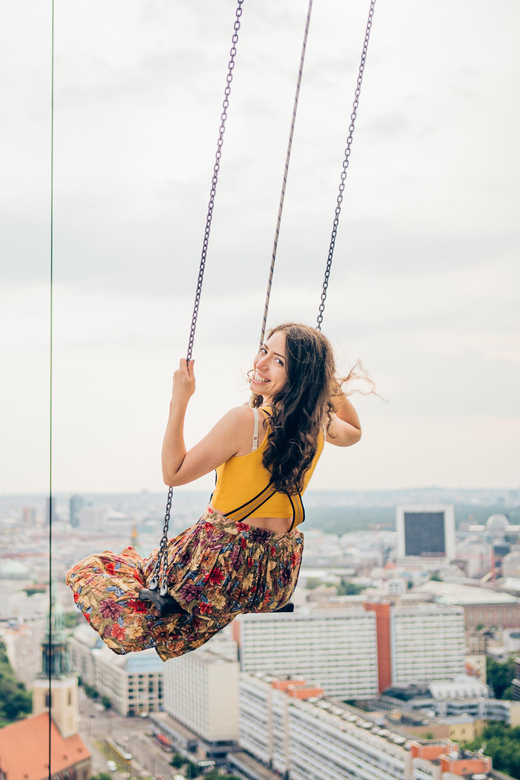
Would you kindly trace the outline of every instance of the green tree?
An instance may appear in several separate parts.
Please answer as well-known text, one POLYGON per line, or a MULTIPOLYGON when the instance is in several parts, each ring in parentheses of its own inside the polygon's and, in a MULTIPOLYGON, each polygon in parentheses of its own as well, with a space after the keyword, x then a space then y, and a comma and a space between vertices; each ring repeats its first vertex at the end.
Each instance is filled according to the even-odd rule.
POLYGON ((8 657, 6 647, 4 642, 0 640, 0 720, 5 725, 18 719, 30 713, 32 709, 32 694, 25 689, 25 685, 17 679, 11 666, 8 657))
POLYGON ((359 595, 363 589, 363 588, 351 582, 346 581, 342 579, 339 585, 336 586, 338 595, 343 596, 341 595, 352 596, 359 595))
POLYGON ((511 727, 501 722, 492 722, 485 727, 481 736, 466 744, 466 748, 477 751, 485 741, 486 744, 485 755, 492 757, 494 768, 520 780, 520 727, 511 727))
POLYGON ((322 584, 322 581, 318 578, 308 578, 306 581, 306 586, 305 584, 306 589, 314 589, 318 587, 322 584))
POLYGON ((112 706, 111 700, 106 696, 104 694, 101 698, 101 703, 105 709, 106 710, 110 709, 112 706))
POLYGON ((488 657, 486 660, 487 678, 488 684, 492 686, 496 698, 500 699, 504 698, 504 694, 511 685, 514 675, 514 659, 510 658, 504 663, 497 662, 493 659, 488 657))
POLYGON ((91 776, 90 780, 112 780, 112 777, 110 773, 103 771, 95 775, 91 776))
POLYGON ((193 780, 198 777, 200 773, 197 765, 193 762, 188 760, 186 763, 186 776, 189 780, 193 780))
POLYGON ((175 767, 176 768, 181 768, 185 762, 185 761, 180 754, 175 753, 172 758, 170 762, 171 766, 175 767))
POLYGON ((436 572, 433 572, 430 578, 430 581, 442 582, 443 580, 438 571, 434 571, 436 572))
POLYGON ((84 682, 82 686, 86 694, 89 698, 95 699, 95 700, 99 698, 99 694, 97 690, 92 686, 87 683, 84 682))

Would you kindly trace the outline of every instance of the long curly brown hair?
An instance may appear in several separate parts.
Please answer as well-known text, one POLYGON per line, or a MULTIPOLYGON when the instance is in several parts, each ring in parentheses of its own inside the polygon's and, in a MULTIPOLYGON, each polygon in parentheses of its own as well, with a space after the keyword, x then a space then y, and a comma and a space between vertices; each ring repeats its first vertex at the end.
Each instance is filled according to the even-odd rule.
MULTIPOLYGON (((278 326, 269 332, 268 337, 283 330, 286 337, 285 350, 287 381, 282 390, 271 399, 267 446, 263 456, 263 465, 272 475, 272 483, 278 492, 288 495, 294 495, 303 490, 305 473, 312 463, 317 451, 319 435, 324 426, 328 428, 334 409, 333 398, 340 393, 343 380, 337 380, 334 356, 330 342, 322 333, 311 327, 294 323, 287 323, 278 326)), ((262 396, 253 394, 252 406, 259 407, 263 402, 262 396)))

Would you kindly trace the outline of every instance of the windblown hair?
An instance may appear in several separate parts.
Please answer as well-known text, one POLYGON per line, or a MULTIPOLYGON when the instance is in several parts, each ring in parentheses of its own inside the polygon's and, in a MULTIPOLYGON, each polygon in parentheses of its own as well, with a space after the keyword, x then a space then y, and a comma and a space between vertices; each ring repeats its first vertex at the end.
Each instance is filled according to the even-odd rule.
MULTIPOLYGON (((278 326, 269 332, 268 337, 282 330, 286 337, 285 355, 286 359, 287 382, 281 391, 272 397, 267 446, 263 458, 263 465, 272 475, 272 481, 277 491, 289 495, 294 495, 303 490, 305 473, 312 463, 317 451, 319 433, 325 426, 328 430, 334 410, 334 397, 342 393, 342 383, 356 377, 355 369, 344 379, 337 379, 333 352, 330 342, 316 329, 300 324, 289 323, 278 326)), ((263 397, 254 393, 251 404, 255 407, 261 406, 263 397)))

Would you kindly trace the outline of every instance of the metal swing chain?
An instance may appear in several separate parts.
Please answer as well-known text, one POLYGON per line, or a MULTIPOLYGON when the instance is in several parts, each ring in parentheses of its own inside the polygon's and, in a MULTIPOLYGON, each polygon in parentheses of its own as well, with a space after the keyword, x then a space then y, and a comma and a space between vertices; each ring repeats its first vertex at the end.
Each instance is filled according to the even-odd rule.
MULTIPOLYGON (((212 179, 198 277, 193 311, 187 350, 187 362, 191 361, 201 296, 211 227, 223 145, 226 120, 237 51, 238 35, 241 25, 242 7, 244 0, 238 0, 234 23, 231 49, 221 114, 219 132, 212 179)), ((168 546, 168 534, 173 494, 173 488, 169 486, 163 530, 157 559, 149 586, 149 590, 156 590, 160 583, 159 594, 164 596, 168 593, 167 580, 168 546)))
POLYGON ((332 230, 330 243, 317 320, 316 329, 321 331, 330 276, 335 245, 347 175, 358 107, 368 48, 376 0, 371 0, 361 59, 355 92, 355 95, 346 144, 345 154, 343 162, 332 230))
POLYGON ((313 0, 309 0, 298 75, 289 136, 280 200, 271 260, 262 324, 260 343, 261 346, 264 342, 271 291, 281 222, 292 147, 298 105, 305 58, 308 35, 312 9, 313 0))

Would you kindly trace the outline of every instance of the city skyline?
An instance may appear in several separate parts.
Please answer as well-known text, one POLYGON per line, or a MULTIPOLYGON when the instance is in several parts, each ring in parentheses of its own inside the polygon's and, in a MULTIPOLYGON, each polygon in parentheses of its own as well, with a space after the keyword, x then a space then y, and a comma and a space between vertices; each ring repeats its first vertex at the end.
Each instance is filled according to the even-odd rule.
MULTIPOLYGON (((361 443, 342 452, 326 452, 315 474, 312 489, 366 489, 439 484, 451 487, 518 488, 520 325, 518 311, 518 105, 513 99, 520 71, 520 8, 511 0, 429 4, 423 0, 403 0, 376 8, 324 323, 345 372, 360 357, 375 379, 382 398, 354 396, 364 431, 361 443)), ((59 492, 126 492, 161 489, 160 452, 173 371, 186 349, 235 4, 136 2, 106 4, 93 0, 88 4, 56 2, 55 149, 54 489, 59 492)), ((229 407, 247 401, 245 375, 256 351, 307 4, 281 0, 252 4, 245 2, 195 349, 198 388, 187 417, 187 443, 196 442, 229 407)), ((8 75, 2 84, 4 141, 0 159, 4 183, 0 197, 0 334, 3 368, 0 466, 2 495, 45 491, 48 481, 48 326, 50 62, 50 9, 32 0, 22 8, 12 4, 5 10, 0 38, 0 59, 8 75)), ((332 1, 313 10, 269 323, 291 320, 315 321, 368 6, 332 1)), ((192 488, 209 491, 214 477, 210 474, 192 488)))

